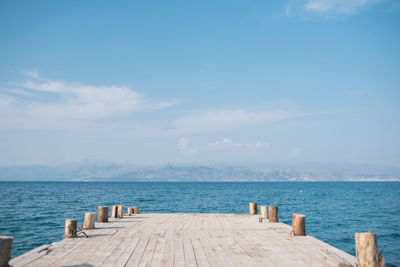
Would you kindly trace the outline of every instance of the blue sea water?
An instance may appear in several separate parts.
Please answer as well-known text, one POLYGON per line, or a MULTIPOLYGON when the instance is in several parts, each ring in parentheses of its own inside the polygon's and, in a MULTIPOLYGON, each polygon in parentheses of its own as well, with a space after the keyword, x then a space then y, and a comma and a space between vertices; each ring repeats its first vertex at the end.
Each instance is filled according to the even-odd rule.
POLYGON ((128 182, 124 183, 82 182, 0 182, 0 235, 10 235, 14 237, 12 256, 17 256, 38 246, 60 240, 63 234, 64 220, 68 218, 78 219, 81 226, 85 212, 95 212, 98 206, 121 204, 125 206, 140 206, 141 212, 171 213, 176 212, 207 213, 248 213, 248 202, 257 202, 261 205, 275 205, 279 207, 279 220, 291 225, 292 213, 301 213, 306 215, 306 229, 308 234, 347 252, 355 255, 354 233, 364 231, 372 231, 377 233, 378 245, 383 251, 387 263, 400 265, 400 182, 309 182, 305 183, 273 182, 258 183, 253 182, 233 183, 174 183, 162 182, 144 183, 128 182))

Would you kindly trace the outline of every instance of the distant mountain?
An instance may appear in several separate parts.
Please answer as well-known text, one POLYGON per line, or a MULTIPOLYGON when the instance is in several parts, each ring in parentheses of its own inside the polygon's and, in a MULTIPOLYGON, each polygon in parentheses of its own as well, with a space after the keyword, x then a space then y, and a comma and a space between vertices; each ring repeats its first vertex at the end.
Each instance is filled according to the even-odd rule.
POLYGON ((173 164, 149 166, 142 166, 130 164, 120 164, 111 162, 99 161, 86 161, 78 163, 65 164, 54 166, 46 166, 42 165, 28 166, 16 166, 0 167, 0 181, 161 181, 194 182, 209 181, 215 182, 220 181, 341 181, 400 181, 400 169, 391 167, 377 167, 358 165, 342 165, 310 164, 274 167, 269 165, 259 166, 213 165, 189 164, 173 164))

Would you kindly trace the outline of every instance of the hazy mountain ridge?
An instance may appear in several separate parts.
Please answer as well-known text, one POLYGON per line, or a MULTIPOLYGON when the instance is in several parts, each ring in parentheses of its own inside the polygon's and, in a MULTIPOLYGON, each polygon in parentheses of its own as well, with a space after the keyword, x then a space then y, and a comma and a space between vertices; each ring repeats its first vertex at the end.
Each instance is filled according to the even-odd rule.
POLYGON ((368 168, 371 170, 364 170, 359 166, 354 166, 353 171, 350 165, 331 167, 324 165, 320 166, 298 165, 291 167, 283 167, 261 166, 253 167, 230 165, 180 164, 173 164, 149 166, 141 166, 130 164, 121 164, 110 162, 101 162, 85 161, 85 162, 66 164, 55 166, 36 165, 32 166, 18 166, 0 167, 0 180, 3 181, 177 181, 181 182, 200 181, 400 181, 400 170, 397 168, 368 168))

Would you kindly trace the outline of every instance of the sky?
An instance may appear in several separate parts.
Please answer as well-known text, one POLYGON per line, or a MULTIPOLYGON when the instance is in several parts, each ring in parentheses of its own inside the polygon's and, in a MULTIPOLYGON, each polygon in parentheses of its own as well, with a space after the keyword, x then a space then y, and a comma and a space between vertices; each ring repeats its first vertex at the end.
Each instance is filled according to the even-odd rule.
POLYGON ((400 166, 400 0, 313 0, 189 1, 0 1, 0 165, 60 164, 90 159, 141 164, 186 163, 219 163, 246 164, 324 162, 400 166))

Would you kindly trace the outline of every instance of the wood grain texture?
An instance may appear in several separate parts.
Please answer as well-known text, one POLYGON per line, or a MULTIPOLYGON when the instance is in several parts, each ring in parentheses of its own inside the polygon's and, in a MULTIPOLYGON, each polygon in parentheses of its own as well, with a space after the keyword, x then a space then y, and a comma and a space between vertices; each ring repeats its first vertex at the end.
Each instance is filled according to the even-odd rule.
POLYGON ((143 213, 121 218, 111 218, 108 223, 96 223, 95 229, 84 230, 90 238, 81 237, 63 240, 52 244, 39 251, 32 251, 11 260, 12 266, 92 266, 227 266, 355 266, 356 261, 355 257, 310 236, 290 236, 291 226, 281 223, 259 222, 257 216, 234 214, 149 214, 143 213))
POLYGON ((257 203, 253 202, 250 202, 249 205, 249 213, 250 215, 254 215, 257 214, 257 203))
POLYGON ((278 217, 278 207, 274 206, 269 206, 269 222, 279 222, 278 217))
POLYGON ((108 222, 108 218, 109 208, 106 206, 99 206, 98 209, 98 221, 99 223, 108 222))
POLYGON ((118 205, 113 205, 111 209, 111 218, 118 218, 118 205))
POLYGON ((118 205, 117 212, 117 218, 123 218, 123 214, 124 208, 122 205, 118 205))
POLYGON ((85 216, 83 229, 85 230, 90 229, 94 229, 95 227, 95 225, 96 213, 85 213, 85 216))
POLYGON ((297 236, 302 236, 306 235, 305 224, 305 215, 299 214, 293 214, 292 221, 292 230, 294 235, 297 236))
POLYGON ((1 267, 6 266, 8 266, 8 263, 11 257, 11 250, 13 241, 13 237, 9 236, 0 236, 0 265, 1 267))
POLYGON ((267 208, 269 207, 265 206, 260 206, 260 213, 262 218, 264 219, 268 219, 268 215, 267 208))
POLYGON ((78 221, 76 220, 71 219, 67 219, 65 222, 64 237, 63 235, 64 240, 66 238, 76 238, 77 236, 77 225, 78 221))
POLYGON ((379 261, 378 246, 377 248, 376 234, 372 232, 362 232, 360 233, 356 233, 355 235, 356 251, 356 255, 359 267, 367 267, 378 266, 379 261))

